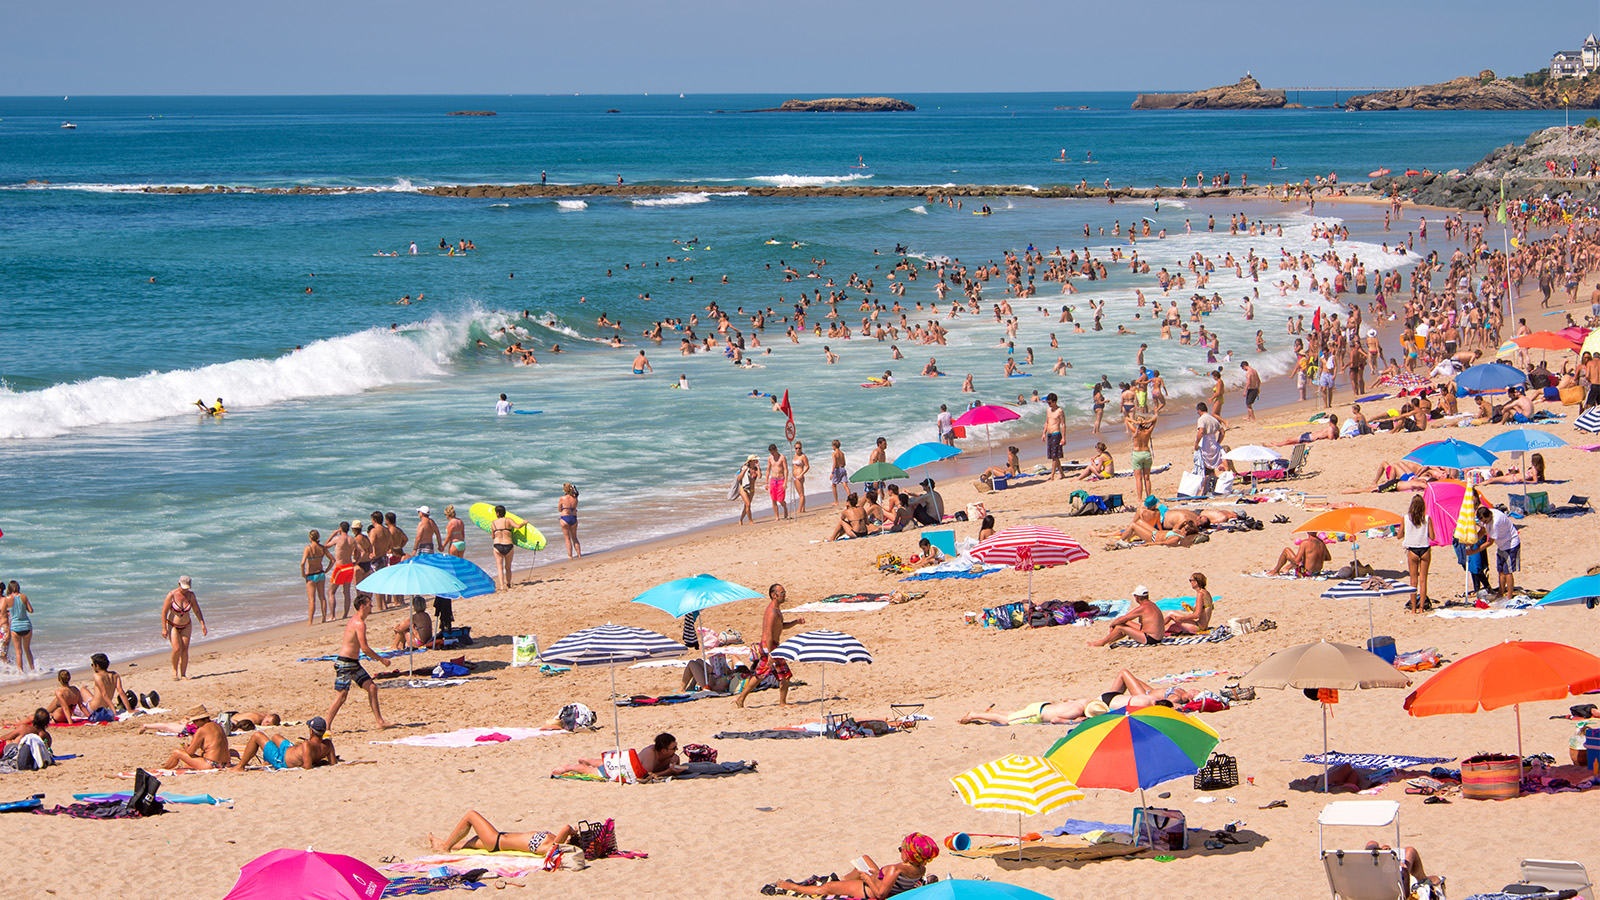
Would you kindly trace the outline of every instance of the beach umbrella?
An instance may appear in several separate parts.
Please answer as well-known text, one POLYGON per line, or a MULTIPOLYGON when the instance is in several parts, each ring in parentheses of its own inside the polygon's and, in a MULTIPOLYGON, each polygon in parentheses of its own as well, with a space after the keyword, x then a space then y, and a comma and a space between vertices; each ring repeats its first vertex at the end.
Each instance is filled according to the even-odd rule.
POLYGON ((1128 792, 1139 791, 1141 808, 1146 807, 1144 789, 1169 780, 1195 774, 1205 763, 1221 738, 1214 730, 1196 718, 1167 707, 1154 705, 1138 709, 1126 707, 1090 718, 1076 726, 1047 751, 1044 758, 1081 788, 1104 788, 1128 792))
POLYGON ((993 464, 989 425, 1022 418, 1020 414, 1008 407, 989 404, 981 404, 971 408, 952 421, 955 426, 968 427, 983 425, 985 429, 986 446, 990 464, 993 464))
POLYGON ((1229 451, 1224 454, 1224 459, 1243 462, 1275 462, 1285 459, 1276 449, 1257 445, 1246 445, 1229 451))
POLYGON ((1575 577, 1564 582, 1538 601, 1537 606, 1567 605, 1582 602, 1593 609, 1595 599, 1600 599, 1600 574, 1575 577))
POLYGON ((224 900, 377 900, 389 885, 388 879, 362 861, 345 855, 315 852, 308 848, 304 851, 285 849, 273 850, 241 866, 239 879, 224 900))
POLYGON ((1520 706, 1524 702, 1560 699, 1600 689, 1600 657, 1571 646, 1552 642, 1508 640, 1460 659, 1441 670, 1405 698, 1404 707, 1412 716, 1471 713, 1511 706, 1515 707, 1519 758, 1522 754, 1520 706))
POLYGON ((1596 353, 1600 353, 1600 329, 1596 329, 1588 332, 1581 341, 1580 352, 1596 353))
POLYGON ((1367 598, 1369 607, 1369 648, 1376 629, 1373 620, 1372 602, 1373 598, 1415 594, 1417 589, 1404 582, 1374 576, 1367 578, 1354 578, 1339 582, 1322 594, 1322 599, 1335 600, 1344 599, 1367 598))
POLYGON ((1361 533, 1374 528, 1383 528, 1401 524, 1403 520, 1401 516, 1384 510, 1368 507, 1346 507, 1321 513, 1293 530, 1298 533, 1317 533, 1328 532, 1349 536, 1352 541, 1352 562, 1357 564, 1359 545, 1355 539, 1361 533))
POLYGON ((1016 526, 997 533, 978 543, 970 553, 971 558, 987 564, 1015 566, 1027 570, 1029 598, 1031 603, 1031 579, 1034 566, 1048 567, 1086 560, 1089 554, 1074 538, 1056 529, 1042 526, 1016 526))
POLYGON ((1502 363, 1487 363, 1472 366, 1457 374, 1454 380, 1458 387, 1467 391, 1484 392, 1500 390, 1521 385, 1526 382, 1526 374, 1520 370, 1502 363))
POLYGON ((606 664, 610 667, 614 721, 618 753, 621 749, 619 720, 615 702, 616 697, 615 666, 616 662, 677 656, 685 651, 685 646, 652 631, 628 626, 609 624, 580 630, 558 640, 539 656, 543 661, 562 665, 583 666, 606 664))
POLYGON ((1525 500, 1527 494, 1526 465, 1523 458, 1526 453, 1541 450, 1567 446, 1568 442, 1555 435, 1541 430, 1519 427, 1491 438, 1482 445, 1483 449, 1499 454, 1517 453, 1519 461, 1519 471, 1523 473, 1522 492, 1525 500))
POLYGON ((1018 813, 1018 860, 1022 859, 1022 817, 1045 813, 1067 803, 1082 800, 1085 795, 1058 768, 1043 758, 1032 756, 1010 755, 973 768, 950 779, 965 803, 976 809, 992 809, 1018 813))
POLYGON ((715 606, 747 599, 759 599, 764 595, 749 588, 704 574, 662 583, 633 598, 631 602, 644 604, 661 610, 674 617, 679 617, 715 606))
POLYGON ((1423 444, 1404 456, 1405 460, 1426 466, 1459 470, 1492 465, 1495 461, 1494 454, 1475 444, 1451 438, 1423 444))
MULTIPOLYGON (((1287 648, 1272 654, 1244 675, 1240 681, 1241 685, 1273 689, 1328 690, 1346 690, 1405 687, 1411 684, 1410 678, 1367 650, 1342 643, 1320 641, 1287 648)), ((1328 788, 1327 703, 1319 701, 1322 708, 1324 791, 1328 788)))
POLYGON ((825 673, 827 664, 872 663, 872 655, 855 637, 840 632, 829 630, 819 630, 798 635, 785 641, 771 652, 771 656, 796 663, 822 663, 820 682, 823 737, 827 736, 825 673))
POLYGON ((906 470, 912 469, 956 456, 961 452, 958 448, 939 442, 925 442, 914 445, 903 452, 894 460, 894 465, 906 470))
POLYGON ((1579 349, 1581 343, 1557 332, 1545 331, 1539 331, 1511 338, 1510 343, 1525 349, 1557 350, 1571 352, 1579 349))
POLYGON ((444 553, 426 553, 407 559, 404 564, 420 564, 440 569, 452 575, 462 582, 463 588, 458 592, 438 592, 437 596, 444 596, 456 599, 486 595, 496 592, 494 580, 479 566, 467 559, 444 553))
MULTIPOLYGON (((1600 405, 1589 409, 1580 414, 1574 422, 1576 428, 1587 433, 1600 433, 1600 405)), ((1600 329, 1595 333, 1600 335, 1600 329)))
POLYGON ((1001 882, 982 880, 948 878, 915 888, 898 895, 902 900, 1053 900, 1049 897, 1028 889, 1001 882))
POLYGON ((388 566, 369 575, 356 585, 357 590, 376 595, 459 595, 468 588, 460 578, 443 569, 430 565, 412 565, 400 564, 388 566))
POLYGON ((883 482, 892 479, 902 479, 910 477, 908 473, 898 466, 885 462, 874 462, 860 468, 849 478, 850 482, 867 483, 883 482))

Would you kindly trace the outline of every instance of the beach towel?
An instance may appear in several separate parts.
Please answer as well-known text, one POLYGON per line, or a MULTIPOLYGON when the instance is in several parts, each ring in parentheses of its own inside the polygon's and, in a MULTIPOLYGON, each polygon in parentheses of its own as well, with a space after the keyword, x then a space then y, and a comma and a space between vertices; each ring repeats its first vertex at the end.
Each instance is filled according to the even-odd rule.
POLYGON ((1207 669, 1196 669, 1171 675, 1161 676, 1151 679, 1150 684, 1177 684, 1217 675, 1230 675, 1235 674, 1225 670, 1207 669))
POLYGON ((832 613, 865 612, 877 611, 889 605, 888 601, 869 601, 865 602, 815 602, 789 608, 791 612, 828 612, 832 613))
POLYGON ((1526 615, 1528 611, 1524 609, 1487 609, 1466 608, 1462 609, 1436 609, 1430 615, 1434 617, 1451 619, 1456 618, 1496 619, 1515 617, 1526 615))
MULTIPOLYGON (((1145 851, 1148 847, 1116 843, 1092 844, 1081 842, 1072 843, 1060 842, 1030 842, 1023 845, 1020 851, 1021 860, 1028 862, 1079 862, 1128 856, 1145 851)), ((972 859, 992 859, 1001 863, 1019 860, 1018 845, 1014 839, 1009 843, 1001 843, 971 848, 965 851, 950 851, 952 855, 972 859)))
POLYGON ((379 688, 400 688, 421 689, 457 686, 471 681, 490 680, 495 680, 493 676, 469 676, 460 678, 439 678, 417 679, 401 681, 378 682, 379 688))
POLYGON ((1004 567, 997 566, 991 567, 984 566, 976 570, 950 571, 939 571, 929 570, 903 578, 902 582, 953 579, 976 579, 1000 570, 1004 567))
POLYGON ((741 760, 729 762, 688 762, 683 765, 688 771, 682 775, 674 776, 674 779, 711 778, 730 777, 737 774, 752 773, 757 771, 755 763, 741 760))
POLYGON ((908 602, 926 596, 926 592, 914 592, 897 591, 890 593, 865 592, 850 594, 840 594, 830 595, 821 599, 818 603, 860 603, 873 602, 896 603, 908 602))
POLYGON ((533 728, 467 728, 449 732, 407 736, 391 741, 370 741, 371 744, 386 744, 436 748, 457 748, 483 746, 477 739, 481 736, 497 733, 503 734, 511 741, 566 733, 560 730, 545 730, 533 728))
MULTIPOLYGON (((144 770, 150 774, 163 778, 191 775, 216 775, 226 770, 216 769, 161 769, 152 768, 144 770)), ((305 771, 297 767, 275 768, 269 765, 259 764, 246 767, 245 772, 298 772, 305 771)), ((364 765, 376 764, 377 760, 369 759, 346 759, 332 765, 339 766, 364 765)), ((121 771, 109 776, 121 779, 137 779, 139 770, 132 771, 121 771)), ((329 767, 318 765, 317 770, 329 767)))
MULTIPOLYGON (((1326 756, 1326 763, 1331 766, 1347 763, 1357 768, 1372 769, 1381 769, 1388 768, 1401 769, 1452 762, 1453 758, 1411 756, 1405 755, 1373 754, 1354 754, 1331 751, 1326 756)), ((1320 754, 1308 754, 1301 758, 1302 762, 1320 765, 1324 764, 1324 756, 1320 754)))
POLYGON ((668 705, 689 702, 710 697, 724 697, 729 695, 706 691, 656 696, 641 695, 619 698, 615 701, 616 705, 623 708, 668 705))
POLYGON ((447 890, 460 889, 475 890, 486 886, 479 880, 466 880, 465 873, 438 878, 415 876, 407 876, 391 879, 383 891, 383 897, 415 896, 447 890))
POLYGON ((719 732, 713 736, 713 740, 739 739, 746 740, 769 739, 795 739, 808 738, 820 736, 820 732, 794 729, 766 729, 757 731, 737 732, 719 732))
POLYGON ((1063 825, 1057 828, 1042 832, 1042 834, 1054 836, 1073 835, 1080 835, 1095 831, 1116 832, 1128 830, 1124 825, 1072 818, 1068 818, 1063 825))
MULTIPOLYGON (((384 650, 377 653, 378 656, 386 659, 392 659, 399 656, 407 655, 408 651, 404 649, 398 650, 384 650)), ((329 654, 315 657, 301 658, 297 661, 305 662, 324 661, 330 662, 335 661, 339 658, 336 654, 329 654)))
POLYGON ((1225 628, 1217 628, 1206 634, 1171 636, 1166 636, 1160 644, 1148 644, 1142 641, 1136 641, 1129 639, 1120 640, 1108 645, 1112 648, 1128 648, 1170 646, 1179 646, 1209 643, 1218 643, 1231 639, 1233 633, 1225 628))
POLYGON ((52 809, 39 808, 32 810, 33 814, 54 816, 58 815, 86 819, 114 819, 143 818, 142 814, 120 801, 100 801, 94 802, 75 803, 65 806, 58 805, 52 809))
POLYGON ((456 875, 479 870, 492 877, 516 877, 543 870, 544 855, 537 856, 523 851, 503 850, 492 854, 482 850, 456 850, 446 854, 433 854, 416 858, 412 860, 383 864, 381 868, 390 872, 424 873, 436 868, 443 868, 451 874, 456 875))
MULTIPOLYGON (((209 794, 187 795, 159 794, 157 799, 164 803, 199 805, 233 805, 233 800, 225 798, 216 798, 209 794)), ((115 793, 88 793, 74 794, 73 799, 80 801, 119 801, 131 799, 132 794, 127 792, 115 793)))

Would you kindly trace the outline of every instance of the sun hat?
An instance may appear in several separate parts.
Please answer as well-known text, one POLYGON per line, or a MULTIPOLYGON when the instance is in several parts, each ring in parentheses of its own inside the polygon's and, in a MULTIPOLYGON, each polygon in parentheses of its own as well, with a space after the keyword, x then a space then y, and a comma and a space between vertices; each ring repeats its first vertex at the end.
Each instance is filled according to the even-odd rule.
POLYGON ((1102 700, 1097 699, 1087 703, 1084 708, 1084 714, 1088 717, 1092 717, 1105 714, 1110 711, 1108 704, 1102 700))
POLYGON ((187 714, 187 720, 191 722, 203 720, 208 720, 212 717, 204 705, 198 705, 190 709, 187 714))

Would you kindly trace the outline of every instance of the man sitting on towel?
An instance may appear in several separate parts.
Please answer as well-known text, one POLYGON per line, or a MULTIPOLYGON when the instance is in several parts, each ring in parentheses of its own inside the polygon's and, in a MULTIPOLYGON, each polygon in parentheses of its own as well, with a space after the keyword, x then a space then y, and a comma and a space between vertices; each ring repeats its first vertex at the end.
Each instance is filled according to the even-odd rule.
POLYGON ((1160 644, 1167 629, 1164 613, 1150 599, 1148 589, 1142 584, 1135 588, 1132 609, 1129 613, 1112 621, 1106 636, 1098 641, 1089 642, 1089 646, 1106 646, 1117 640, 1125 638, 1151 645, 1160 644))
POLYGON ((274 769, 296 768, 309 769, 321 765, 331 765, 338 762, 332 740, 324 737, 327 727, 324 718, 317 716, 308 721, 309 736, 307 740, 298 744, 280 735, 269 735, 258 731, 250 736, 237 762, 228 771, 243 771, 257 753, 274 769))

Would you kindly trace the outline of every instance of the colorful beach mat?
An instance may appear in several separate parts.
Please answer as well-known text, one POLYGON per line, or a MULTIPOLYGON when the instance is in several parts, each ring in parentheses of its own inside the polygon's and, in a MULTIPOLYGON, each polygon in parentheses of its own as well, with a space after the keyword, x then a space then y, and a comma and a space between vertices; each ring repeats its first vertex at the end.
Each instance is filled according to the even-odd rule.
POLYGON ((1397 769, 1454 762, 1454 758, 1377 754, 1353 754, 1330 751, 1326 756, 1326 761, 1323 754, 1309 754, 1304 756, 1301 761, 1318 765, 1326 764, 1330 765, 1349 764, 1357 768, 1370 769, 1392 768, 1397 769))
POLYGON ((1138 641, 1127 639, 1116 641, 1109 645, 1112 648, 1167 647, 1223 642, 1233 637, 1232 632, 1224 628, 1219 628, 1205 634, 1184 635, 1178 636, 1167 636, 1158 644, 1149 644, 1143 641, 1138 641))

